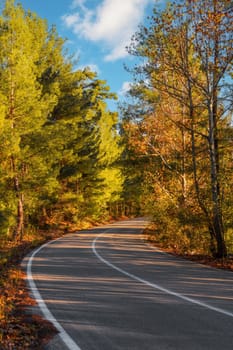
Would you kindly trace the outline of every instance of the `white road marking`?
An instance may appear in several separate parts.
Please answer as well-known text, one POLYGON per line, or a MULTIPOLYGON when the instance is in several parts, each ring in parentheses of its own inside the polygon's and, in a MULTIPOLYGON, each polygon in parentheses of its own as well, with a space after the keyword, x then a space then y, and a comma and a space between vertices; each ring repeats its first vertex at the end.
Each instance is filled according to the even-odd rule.
POLYGON ((27 264, 27 278, 29 285, 34 297, 40 308, 45 318, 52 323, 59 332, 59 334, 58 334, 63 342, 67 347, 67 349, 72 350, 81 350, 81 349, 68 334, 61 325, 56 319, 53 315, 48 308, 36 286, 35 282, 34 281, 31 268, 32 268, 32 263, 34 258, 39 251, 48 245, 62 238, 58 238, 57 240, 54 240, 44 244, 34 251, 30 257, 30 258, 27 264))
POLYGON ((96 246, 96 244, 99 238, 103 236, 107 233, 111 231, 111 229, 107 231, 104 231, 106 232, 100 234, 93 240, 92 245, 92 249, 94 253, 100 261, 112 268, 132 279, 158 290, 159 290, 167 294, 186 301, 200 306, 213 311, 223 314, 227 316, 233 317, 233 313, 223 309, 215 307, 201 301, 191 298, 185 296, 185 295, 178 293, 172 291, 157 284, 153 283, 150 282, 141 278, 122 269, 111 263, 107 260, 102 257, 98 252, 96 246))

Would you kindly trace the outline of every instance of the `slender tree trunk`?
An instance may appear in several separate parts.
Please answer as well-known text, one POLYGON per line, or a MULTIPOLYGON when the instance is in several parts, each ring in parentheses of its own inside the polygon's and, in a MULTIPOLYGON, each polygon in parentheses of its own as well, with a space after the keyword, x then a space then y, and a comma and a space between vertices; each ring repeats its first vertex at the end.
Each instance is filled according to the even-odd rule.
POLYGON ((17 224, 14 230, 13 235, 13 239, 16 240, 22 240, 24 233, 24 212, 23 197, 23 193, 20 192, 19 180, 17 174, 16 176, 16 171, 14 158, 12 155, 11 159, 12 169, 15 175, 14 176, 14 188, 18 202, 17 205, 17 224))
MULTIPOLYGON (((227 251, 225 242, 224 237, 224 229, 222 211, 220 177, 219 147, 218 140, 218 125, 217 121, 218 115, 218 88, 219 54, 219 35, 215 27, 214 34, 214 47, 213 51, 214 59, 214 66, 212 72, 212 78, 209 82, 209 98, 208 103, 209 125, 209 147, 211 178, 212 209, 213 230, 216 238, 217 248, 217 257, 222 258, 227 255, 227 251)), ((214 13, 217 14, 217 0, 213 0, 214 13)))
POLYGON ((212 229, 216 238, 217 248, 216 256, 219 258, 225 257, 227 255, 227 251, 224 238, 224 230, 222 214, 221 194, 219 176, 219 154, 218 145, 217 126, 216 119, 217 101, 214 101, 209 104, 209 148, 210 160, 211 182, 212 206, 212 229))
POLYGON ((21 194, 19 194, 18 203, 18 209, 17 222, 16 233, 16 237, 18 237, 20 241, 23 239, 24 231, 24 212, 23 199, 23 195, 21 194))
MULTIPOLYGON (((186 171, 186 137, 185 128, 183 127, 181 128, 182 144, 182 156, 181 167, 182 191, 182 204, 186 205, 185 204, 187 199, 187 190, 186 171)), ((185 125, 185 106, 183 106, 182 115, 182 124, 185 125)))
POLYGON ((15 190, 16 188, 16 183, 18 188, 16 191, 16 195, 18 200, 17 207, 17 224, 13 233, 13 239, 16 240, 22 240, 24 233, 24 211, 23 198, 23 194, 19 192, 18 178, 17 177, 14 179, 15 185, 15 190))
MULTIPOLYGON (((210 234, 210 249, 213 254, 220 258, 227 255, 226 246, 224 240, 224 234, 222 216, 220 196, 219 169, 219 155, 218 148, 217 125, 217 120, 218 98, 216 85, 216 75, 217 69, 215 69, 212 82, 213 86, 212 92, 213 100, 211 105, 210 103, 208 107, 209 121, 209 133, 208 137, 210 158, 211 178, 212 208, 212 216, 200 197, 200 191, 197 174, 196 150, 195 141, 194 109, 192 94, 192 83, 188 77, 187 83, 189 103, 189 115, 191 122, 191 135, 192 157, 194 184, 198 203, 204 214, 207 220, 210 234)), ((215 43, 215 68, 217 67, 218 51, 218 42, 216 38, 215 43)), ((189 76, 188 51, 188 47, 186 44, 186 52, 185 56, 186 60, 186 66, 187 76, 189 76)), ((209 94, 211 90, 208 75, 206 80, 209 84, 209 94)), ((188 42, 188 30, 186 30, 186 42, 188 42)))
MULTIPOLYGON (((17 206, 17 224, 14 230, 13 235, 13 239, 16 240, 22 240, 24 231, 24 212, 23 199, 23 195, 20 191, 19 180, 16 169, 15 160, 14 156, 12 154, 11 159, 11 165, 14 176, 13 178, 14 184, 14 188, 16 196, 18 201, 17 206)), ((15 125, 14 126, 15 108, 15 83, 13 77, 14 75, 11 66, 10 73, 10 96, 9 113, 9 117, 11 120, 11 125, 12 131, 14 131, 15 125)), ((12 47, 13 49, 13 44, 12 37, 11 35, 12 47)), ((11 62, 10 65, 12 65, 11 62)))

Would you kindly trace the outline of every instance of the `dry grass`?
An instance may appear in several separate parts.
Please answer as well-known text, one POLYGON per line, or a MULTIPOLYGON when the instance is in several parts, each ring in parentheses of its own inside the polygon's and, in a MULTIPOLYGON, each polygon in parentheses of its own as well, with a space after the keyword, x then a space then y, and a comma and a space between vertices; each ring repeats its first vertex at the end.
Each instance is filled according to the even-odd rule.
POLYGON ((221 259, 217 259, 209 255, 205 254, 201 254, 195 253, 196 254, 182 253, 178 250, 180 249, 169 248, 165 245, 156 239, 157 236, 153 229, 153 227, 148 227, 144 232, 144 236, 146 241, 155 246, 173 255, 181 257, 186 259, 217 268, 222 269, 233 271, 233 257, 231 254, 229 257, 221 259))

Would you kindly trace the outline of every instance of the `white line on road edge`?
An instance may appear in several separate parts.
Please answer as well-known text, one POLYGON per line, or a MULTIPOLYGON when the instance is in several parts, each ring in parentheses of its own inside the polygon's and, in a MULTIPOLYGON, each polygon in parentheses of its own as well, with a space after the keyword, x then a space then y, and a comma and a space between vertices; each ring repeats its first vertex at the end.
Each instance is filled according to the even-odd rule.
POLYGON ((34 251, 30 257, 30 258, 27 264, 27 278, 29 285, 34 297, 40 308, 45 318, 52 323, 59 332, 59 334, 58 334, 63 342, 67 347, 70 350, 81 350, 81 349, 73 340, 64 329, 61 325, 56 319, 50 311, 46 305, 40 293, 37 288, 32 275, 32 270, 31 270, 33 259, 38 252, 45 247, 50 244, 62 238, 58 238, 57 240, 54 240, 44 244, 34 251))
POLYGON ((157 284, 152 283, 128 272, 118 267, 102 257, 98 252, 96 248, 96 243, 97 241, 100 237, 105 235, 109 231, 105 231, 107 232, 99 234, 93 241, 92 244, 92 249, 94 253, 100 261, 101 261, 110 267, 125 275, 130 278, 140 282, 155 289, 159 290, 165 293, 176 297, 186 301, 200 306, 219 313, 223 314, 227 316, 233 317, 233 313, 230 312, 226 310, 212 306, 203 302, 185 296, 179 293, 174 292, 161 286, 157 284))

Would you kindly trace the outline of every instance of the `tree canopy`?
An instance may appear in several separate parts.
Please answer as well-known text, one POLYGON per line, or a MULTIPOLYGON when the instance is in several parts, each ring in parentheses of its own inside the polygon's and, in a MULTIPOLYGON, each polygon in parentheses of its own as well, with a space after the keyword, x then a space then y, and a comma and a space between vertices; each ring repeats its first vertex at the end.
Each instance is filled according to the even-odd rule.
POLYGON ((0 94, 1 103, 0 116, 1 133, 0 146, 1 163, 0 168, 0 218, 1 234, 16 239, 23 239, 24 231, 32 226, 40 227, 49 223, 67 220, 74 223, 85 218, 100 218, 105 215, 109 202, 117 200, 120 195, 122 183, 121 172, 116 162, 120 154, 119 138, 117 132, 117 114, 108 110, 106 100, 115 97, 105 82, 100 80, 95 73, 86 68, 81 70, 75 70, 71 60, 64 51, 64 41, 57 33, 55 27, 49 28, 46 22, 30 11, 25 11, 20 4, 15 5, 14 0, 6 0, 0 19, 0 75, 1 79, 0 94))
POLYGON ((108 110, 107 99, 116 98, 105 81, 100 80, 97 74, 88 68, 76 69, 71 59, 64 49, 65 40, 58 35, 55 26, 49 28, 47 22, 12 0, 6 0, 0 16, 0 183, 0 235, 9 239, 22 240, 28 231, 61 223, 77 224, 85 220, 94 220, 123 215, 149 215, 155 223, 156 238, 168 246, 186 252, 209 252, 217 257, 223 257, 233 250, 232 192, 233 170, 232 154, 233 60, 233 9, 231 0, 178 1, 170 3, 160 11, 156 3, 147 26, 140 26, 127 51, 136 59, 136 65, 127 68, 132 74, 132 82, 126 103, 120 106, 120 122, 117 113, 108 110))
POLYGON ((129 147, 140 157, 147 158, 147 166, 143 168, 144 180, 143 185, 146 189, 145 210, 152 215, 160 230, 170 245, 174 237, 174 246, 180 239, 185 249, 191 245, 195 246, 197 241, 204 246, 208 245, 214 256, 222 257, 227 254, 226 237, 232 237, 232 203, 231 199, 232 175, 232 156, 231 152, 232 142, 232 102, 233 22, 232 1, 205 0, 204 1, 182 1, 171 3, 164 10, 158 11, 154 6, 154 12, 147 27, 141 27, 132 40, 129 53, 137 58, 138 64, 131 70, 134 78, 129 94, 135 102, 123 109, 124 131, 128 136, 129 147))

